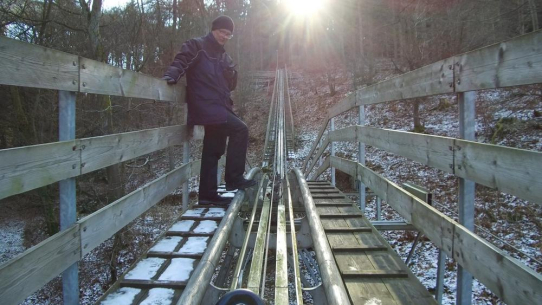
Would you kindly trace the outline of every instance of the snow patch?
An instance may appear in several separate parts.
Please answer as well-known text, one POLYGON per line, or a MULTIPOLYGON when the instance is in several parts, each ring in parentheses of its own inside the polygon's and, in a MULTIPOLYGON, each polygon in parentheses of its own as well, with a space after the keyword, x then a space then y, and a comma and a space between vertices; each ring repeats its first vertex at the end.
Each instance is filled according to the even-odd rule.
POLYGON ((192 209, 187 211, 182 215, 184 216, 201 216, 205 209, 203 208, 195 208, 197 209, 192 209))
POLYGON ((166 237, 161 240, 154 246, 149 250, 151 251, 164 252, 173 252, 177 246, 184 239, 181 237, 173 236, 175 237, 166 237))
POLYGON ((225 214, 225 210, 221 208, 209 208, 208 212, 205 215, 205 217, 223 217, 225 214))
POLYGON ((169 230, 171 232, 189 232, 191 228, 195 221, 193 220, 183 220, 174 224, 169 230))
POLYGON ((210 233, 214 232, 217 228, 217 222, 210 220, 203 220, 205 221, 201 221, 197 227, 194 230, 195 233, 210 233))
POLYGON ((107 296, 107 298, 100 303, 103 305, 115 305, 132 304, 136 295, 140 293, 141 291, 140 289, 124 287, 125 288, 121 288, 115 292, 107 296))
POLYGON ((154 288, 149 290, 149 294, 147 298, 139 304, 142 305, 167 305, 171 304, 172 301, 174 296, 175 291, 173 289, 159 288, 154 288))
POLYGON ((159 278, 159 280, 180 281, 185 281, 189 279, 190 274, 194 268, 193 264, 195 260, 188 258, 175 258, 171 260, 171 264, 168 267, 159 278))
POLYGON ((188 240, 179 251, 179 253, 184 254, 202 254, 205 250, 207 246, 207 241, 210 237, 189 237, 188 240))
POLYGON ((148 280, 155 276, 158 270, 162 265, 165 261, 165 259, 157 258, 147 258, 142 260, 137 264, 135 268, 130 271, 125 277, 127 279, 144 280, 148 280))

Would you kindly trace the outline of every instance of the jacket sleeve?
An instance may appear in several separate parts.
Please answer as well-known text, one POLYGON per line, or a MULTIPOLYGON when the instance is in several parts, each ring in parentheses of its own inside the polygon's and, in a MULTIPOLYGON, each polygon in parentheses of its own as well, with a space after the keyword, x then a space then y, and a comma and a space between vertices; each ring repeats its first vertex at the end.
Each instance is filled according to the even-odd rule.
POLYGON ((198 43, 193 39, 192 39, 185 42, 182 46, 180 52, 176 55, 172 64, 168 68, 164 75, 172 78, 177 81, 183 76, 185 75, 186 71, 192 67, 196 62, 198 54, 199 49, 198 43))
POLYGON ((229 55, 226 55, 226 66, 223 71, 224 78, 225 78, 228 84, 230 91, 234 91, 237 85, 238 73, 233 62, 233 61, 229 55))

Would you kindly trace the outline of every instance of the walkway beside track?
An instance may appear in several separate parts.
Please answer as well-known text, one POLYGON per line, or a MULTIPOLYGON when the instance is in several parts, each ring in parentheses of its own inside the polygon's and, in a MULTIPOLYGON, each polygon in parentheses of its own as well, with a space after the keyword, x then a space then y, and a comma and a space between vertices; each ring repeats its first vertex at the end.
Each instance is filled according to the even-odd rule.
POLYGON ((97 304, 112 305, 176 304, 180 298, 193 272, 196 268, 226 211, 224 207, 219 206, 197 205, 186 211, 146 253, 106 292, 97 304))
POLYGON ((308 185, 323 227, 352 304, 366 304, 372 300, 376 304, 390 304, 394 305, 405 304, 437 304, 434 298, 426 289, 404 263, 398 255, 350 199, 328 182, 320 181, 307 181, 308 185))

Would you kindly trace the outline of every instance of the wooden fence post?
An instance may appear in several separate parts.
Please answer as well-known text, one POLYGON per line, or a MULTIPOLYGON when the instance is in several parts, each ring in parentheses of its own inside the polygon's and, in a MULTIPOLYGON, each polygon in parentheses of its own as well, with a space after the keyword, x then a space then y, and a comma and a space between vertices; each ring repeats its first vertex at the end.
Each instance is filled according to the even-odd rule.
MULTIPOLYGON (((67 91, 59 91, 59 141, 66 141, 75 139, 76 105, 76 93, 67 91)), ((60 231, 70 228, 76 221, 76 190, 75 177, 59 181, 60 201, 60 231)), ((62 273, 63 291, 63 304, 68 305, 75 305, 79 304, 79 292, 78 269, 78 263, 74 263, 62 273)))

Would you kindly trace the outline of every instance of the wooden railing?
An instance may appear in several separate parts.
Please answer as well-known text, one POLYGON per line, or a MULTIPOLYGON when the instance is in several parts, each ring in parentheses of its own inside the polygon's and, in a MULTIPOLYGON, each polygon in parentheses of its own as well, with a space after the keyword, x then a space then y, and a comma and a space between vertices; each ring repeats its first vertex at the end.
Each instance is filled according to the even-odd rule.
MULTIPOLYGON (((465 104, 473 108, 475 101, 467 91, 542 83, 542 31, 537 31, 508 41, 449 58, 382 82, 356 91, 328 111, 328 115, 303 165, 304 173, 314 178, 319 176, 329 168, 336 168, 354 177, 372 190, 396 210, 406 221, 410 222, 437 246, 508 304, 542 304, 542 294, 538 291, 542 284, 542 276, 473 233, 469 229, 446 216, 389 180, 365 167, 362 163, 330 156, 325 159, 317 169, 313 170, 317 162, 331 143, 341 141, 359 142, 373 146, 455 175, 460 178, 491 187, 537 204, 542 204, 542 153, 533 151, 479 143, 463 139, 435 136, 363 126, 353 126, 328 132, 323 140, 329 121, 338 115, 355 107, 371 104, 431 96, 441 94, 458 94, 460 103, 460 118, 465 104)), ((474 191, 471 195, 474 202, 474 191)))
MULTIPOLYGON (((188 136, 185 124, 118 134, 0 150, 0 199, 25 192, 57 182, 72 178, 175 145, 184 145, 184 164, 88 216, 77 221, 72 225, 0 266, 0 299, 3 304, 17 304, 79 260, 88 253, 183 184, 186 191, 189 178, 199 174, 200 161, 188 162, 188 136)), ((162 80, 143 74, 118 68, 96 61, 0 36, 0 84, 50 89, 64 91, 131 97, 179 103, 184 102, 185 90, 183 85, 169 86, 162 80)))

